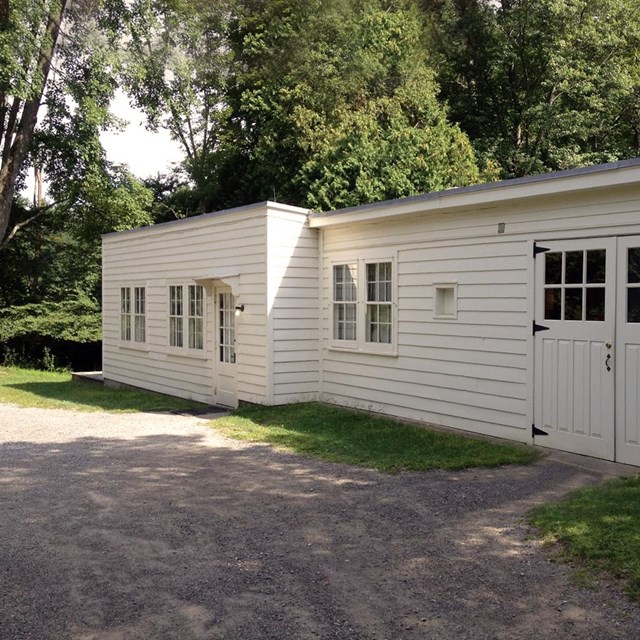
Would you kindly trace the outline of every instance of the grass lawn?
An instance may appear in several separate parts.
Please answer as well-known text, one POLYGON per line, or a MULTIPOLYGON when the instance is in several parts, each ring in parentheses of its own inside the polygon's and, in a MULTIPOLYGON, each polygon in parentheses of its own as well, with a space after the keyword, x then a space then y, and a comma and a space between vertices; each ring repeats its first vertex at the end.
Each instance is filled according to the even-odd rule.
POLYGON ((541 506, 533 510, 529 516, 530 523, 539 528, 548 541, 561 543, 563 556, 577 564, 579 577, 588 579, 596 573, 602 571, 623 580, 633 598, 640 603, 640 475, 629 478, 612 480, 601 485, 577 491, 556 503, 541 506))
POLYGON ((274 407, 253 406, 240 409, 211 423, 214 428, 235 439, 272 444, 280 448, 329 461, 346 463, 393 473, 403 470, 420 471, 439 468, 456 470, 472 467, 494 467, 507 464, 528 464, 539 457, 536 451, 525 446, 494 443, 477 439, 433 431, 413 425, 404 424, 358 412, 312 403, 274 407))
POLYGON ((90 382, 73 382, 69 373, 48 372, 10 367, 0 367, 0 402, 32 407, 73 409, 83 411, 134 412, 141 411, 180 410, 200 408, 204 405, 191 401, 139 391, 112 389, 90 382))

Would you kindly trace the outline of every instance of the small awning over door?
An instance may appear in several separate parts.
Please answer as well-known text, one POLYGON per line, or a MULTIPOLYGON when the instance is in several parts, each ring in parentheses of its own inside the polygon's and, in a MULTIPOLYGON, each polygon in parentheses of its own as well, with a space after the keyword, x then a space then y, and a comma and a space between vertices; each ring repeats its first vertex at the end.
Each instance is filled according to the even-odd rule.
POLYGON ((237 270, 229 269, 218 269, 208 274, 193 278, 197 284, 203 284, 209 281, 218 280, 229 286, 231 288, 233 295, 237 297, 239 294, 239 279, 240 275, 237 270))

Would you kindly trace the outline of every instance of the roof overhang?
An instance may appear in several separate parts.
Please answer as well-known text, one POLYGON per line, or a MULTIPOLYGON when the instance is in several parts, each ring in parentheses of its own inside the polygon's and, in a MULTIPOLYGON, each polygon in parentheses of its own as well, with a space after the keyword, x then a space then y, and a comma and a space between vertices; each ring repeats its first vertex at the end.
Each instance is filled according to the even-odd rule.
POLYGON ((485 184, 453 189, 359 206, 330 212, 310 214, 309 227, 318 228, 364 222, 375 222, 393 218, 430 213, 447 213, 493 207, 537 197, 558 195, 628 185, 640 185, 640 158, 619 162, 485 184))

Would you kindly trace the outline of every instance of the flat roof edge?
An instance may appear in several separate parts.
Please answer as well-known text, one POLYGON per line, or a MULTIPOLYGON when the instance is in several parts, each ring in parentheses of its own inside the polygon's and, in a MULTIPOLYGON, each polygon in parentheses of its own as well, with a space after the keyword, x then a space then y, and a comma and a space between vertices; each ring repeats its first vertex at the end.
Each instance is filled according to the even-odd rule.
POLYGON ((262 201, 255 203, 226 209, 150 225, 125 230, 106 233, 100 236, 104 239, 116 237, 122 237, 134 233, 158 231, 163 231, 168 227, 182 225, 204 220, 256 210, 264 209, 266 211, 270 209, 292 213, 297 213, 306 217, 311 213, 311 210, 272 201, 262 201))
MULTIPOLYGON (((551 189, 546 193, 544 189, 562 181, 577 182, 589 177, 621 174, 629 169, 638 169, 635 181, 640 182, 640 157, 610 163, 595 165, 562 171, 540 174, 518 178, 457 188, 452 188, 440 191, 371 203, 332 211, 312 213, 309 221, 312 228, 368 220, 382 217, 382 210, 387 210, 385 217, 393 217, 409 213, 415 213, 467 206, 474 204, 486 204, 493 201, 497 204, 512 199, 519 199, 557 193, 559 191, 551 189), (535 192, 524 193, 526 187, 531 187, 535 192), (512 192, 511 195, 497 197, 500 192, 505 193, 512 192)), ((625 184, 625 180, 611 180, 610 184, 597 184, 575 187, 582 189, 625 184)))

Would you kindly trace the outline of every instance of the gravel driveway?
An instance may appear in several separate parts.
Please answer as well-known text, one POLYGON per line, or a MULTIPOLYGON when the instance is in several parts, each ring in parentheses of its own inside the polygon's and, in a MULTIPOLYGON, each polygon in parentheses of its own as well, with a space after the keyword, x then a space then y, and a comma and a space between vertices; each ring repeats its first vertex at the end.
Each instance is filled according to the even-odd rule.
POLYGON ((578 456, 554 456, 529 467, 387 476, 376 472, 310 460, 228 440, 194 417, 141 414, 93 414, 0 406, 0 636, 1 640, 272 639, 478 640, 489 639, 640 639, 640 609, 604 583, 591 592, 571 585, 568 567, 552 562, 522 522, 522 514, 534 504, 600 478, 599 472, 580 466, 578 456))

